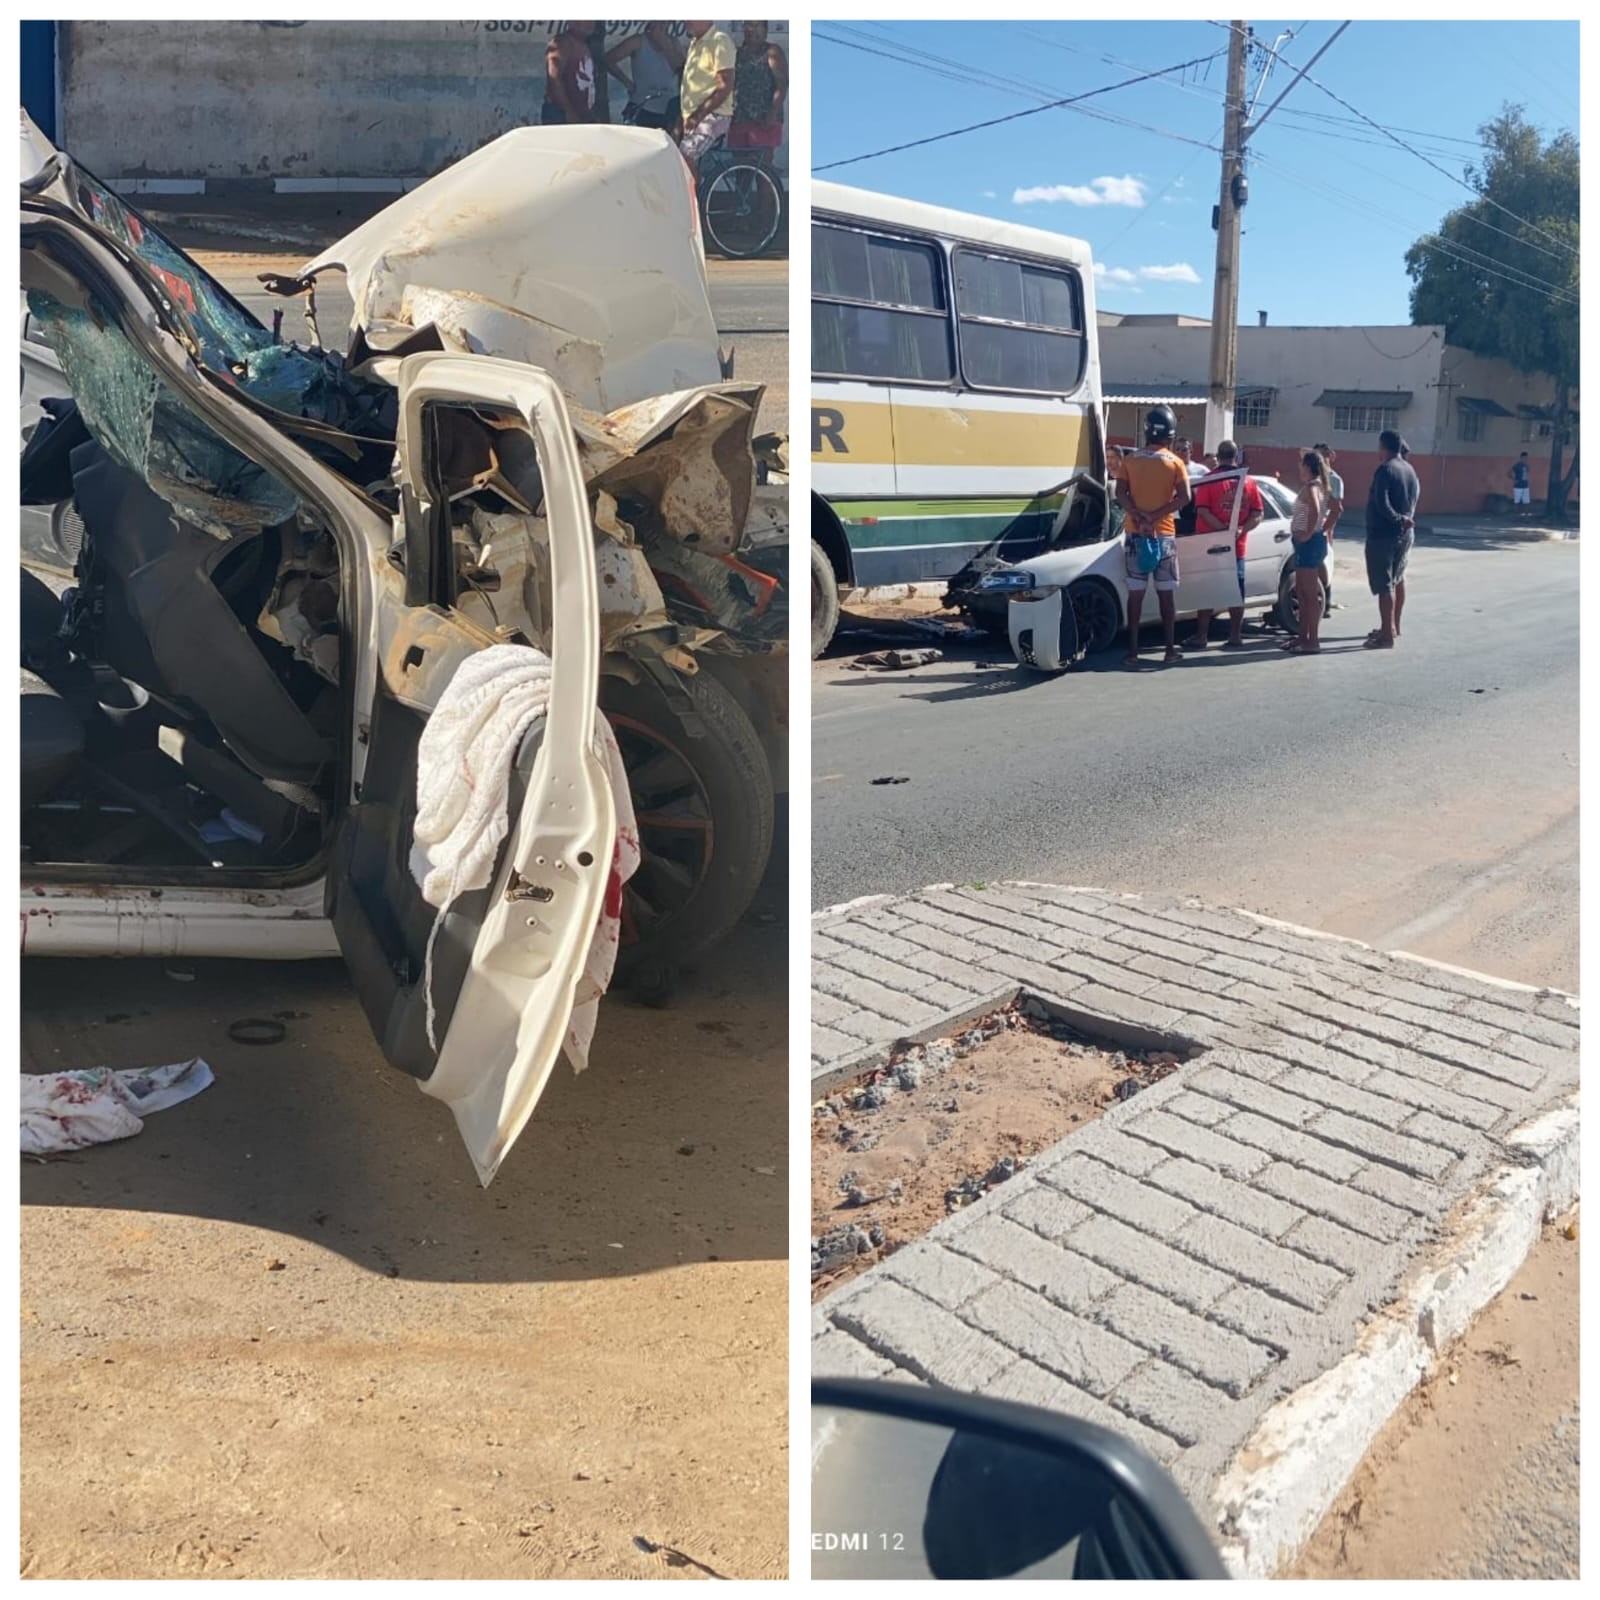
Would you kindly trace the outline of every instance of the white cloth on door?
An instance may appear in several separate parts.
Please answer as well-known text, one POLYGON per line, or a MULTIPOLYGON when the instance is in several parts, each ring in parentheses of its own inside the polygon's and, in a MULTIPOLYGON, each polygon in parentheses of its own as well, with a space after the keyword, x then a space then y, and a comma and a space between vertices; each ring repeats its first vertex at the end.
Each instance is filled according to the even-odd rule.
POLYGON ((214 1082, 210 1067, 203 1059, 143 1069, 92 1068, 20 1076, 21 1152, 25 1155, 54 1154, 130 1137, 141 1131, 144 1117, 193 1097, 214 1082))
MULTIPOLYGON (((417 802, 411 870, 427 902, 443 912, 459 895, 488 886, 509 827, 509 783, 516 756, 529 730, 547 715, 552 669, 550 657, 530 645, 496 645, 470 655, 457 670, 425 725, 418 747, 417 802)), ((602 716, 596 723, 596 743, 607 767, 617 820, 617 840, 602 912, 591 942, 566 1039, 567 1054, 576 1070, 583 1070, 596 1024, 599 1000, 609 986, 619 946, 622 886, 639 866, 639 840, 625 768, 612 730, 602 716)), ((432 934, 424 974, 429 1040, 436 1046, 432 993, 432 934)))

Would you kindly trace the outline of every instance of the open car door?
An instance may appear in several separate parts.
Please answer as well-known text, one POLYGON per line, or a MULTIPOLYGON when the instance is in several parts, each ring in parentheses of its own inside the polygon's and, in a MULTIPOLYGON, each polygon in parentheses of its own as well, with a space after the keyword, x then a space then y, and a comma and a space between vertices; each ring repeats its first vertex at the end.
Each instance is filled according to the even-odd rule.
POLYGON ((481 1181, 487 1184, 528 1120, 563 1048, 613 867, 614 803, 596 733, 600 630, 593 529, 572 427, 559 389, 539 368, 476 355, 418 354, 402 363, 399 437, 402 503, 396 517, 307 446, 329 432, 249 397, 202 362, 206 334, 174 306, 170 285, 120 239, 53 192, 22 197, 22 285, 49 306, 79 407, 95 439, 128 472, 218 540, 249 541, 314 522, 338 548, 339 683, 346 715, 337 767, 316 777, 335 824, 325 855, 328 915, 384 1055, 451 1107, 481 1181), (456 607, 460 579, 448 487, 460 470, 440 458, 488 422, 502 466, 514 461, 531 531, 538 528, 550 577, 541 604, 553 667, 547 714, 525 737, 511 776, 508 831, 487 886, 436 914, 411 873, 420 734, 456 669, 475 652, 529 633, 526 614, 494 634, 456 607), (441 426, 453 410, 468 426, 441 426))
POLYGON ((420 1077, 424 1091, 449 1103, 481 1181, 487 1185, 534 1110, 565 1041, 612 867, 616 828, 613 799, 597 734, 600 632, 594 537, 580 462, 561 392, 545 373, 521 364, 482 356, 432 353, 408 357, 401 366, 398 455, 407 603, 386 617, 380 607, 373 673, 372 707, 362 780, 338 830, 330 879, 331 919, 370 1019, 389 1060, 420 1077), (460 428, 480 428, 488 420, 507 455, 520 452, 540 490, 548 547, 551 683, 547 717, 525 737, 512 775, 508 832, 488 888, 463 895, 435 919, 410 871, 422 724, 463 656, 461 630, 473 627, 453 609, 458 573, 451 526, 450 451, 460 452, 460 428), (434 1017, 431 1040, 427 1016, 430 985, 434 1017))

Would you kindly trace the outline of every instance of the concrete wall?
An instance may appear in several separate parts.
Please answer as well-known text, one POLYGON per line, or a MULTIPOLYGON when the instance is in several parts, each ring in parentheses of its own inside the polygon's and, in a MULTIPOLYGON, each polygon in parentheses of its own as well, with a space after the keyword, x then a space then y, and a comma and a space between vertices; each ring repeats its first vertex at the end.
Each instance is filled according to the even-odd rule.
MULTIPOLYGON (((1278 391, 1267 428, 1234 427, 1251 468, 1296 484, 1298 455, 1317 441, 1333 446, 1352 508, 1361 504, 1377 460, 1374 437, 1335 431, 1333 409, 1313 404, 1324 389, 1411 391, 1413 401, 1400 412, 1399 425, 1422 483, 1425 513, 1482 513, 1495 497, 1510 495, 1509 468, 1524 448, 1529 452, 1535 500, 1542 498, 1548 477, 1549 440, 1525 441, 1522 417, 1484 418, 1479 440, 1461 439, 1458 398, 1490 398, 1515 414, 1519 404, 1547 405, 1553 400, 1553 383, 1445 344, 1443 327, 1269 327, 1238 329, 1237 381, 1240 387, 1263 385, 1278 391)), ((1141 384, 1152 390, 1205 383, 1209 362, 1210 327, 1124 323, 1099 329, 1103 380, 1112 384, 1141 384)), ((1143 408, 1108 404, 1108 437, 1115 442, 1131 442, 1143 408)), ((1198 439, 1203 431, 1204 405, 1176 407, 1180 431, 1198 439)))
MULTIPOLYGON (((554 22, 117 22, 58 23, 63 142, 84 165, 103 178, 203 178, 211 181, 349 177, 412 178, 429 176, 513 127, 538 122, 543 97, 545 48, 554 22)), ((626 91, 612 80, 612 117, 619 117, 626 91)), ((772 41, 787 49, 787 23, 772 22, 772 41)), ((613 39, 643 28, 644 23, 612 23, 613 39)))
MULTIPOLYGON (((1237 338, 1237 383, 1242 387, 1261 385, 1278 390, 1269 426, 1261 430, 1236 427, 1235 434, 1244 446, 1309 444, 1329 437, 1333 421, 1332 410, 1313 404, 1325 389, 1412 391, 1412 402, 1400 415, 1400 427, 1414 451, 1433 449, 1437 407, 1434 390, 1444 338, 1442 327, 1240 327, 1237 338)), ((1112 383, 1204 385, 1207 381, 1211 328, 1125 324, 1100 330, 1103 380, 1112 383)))

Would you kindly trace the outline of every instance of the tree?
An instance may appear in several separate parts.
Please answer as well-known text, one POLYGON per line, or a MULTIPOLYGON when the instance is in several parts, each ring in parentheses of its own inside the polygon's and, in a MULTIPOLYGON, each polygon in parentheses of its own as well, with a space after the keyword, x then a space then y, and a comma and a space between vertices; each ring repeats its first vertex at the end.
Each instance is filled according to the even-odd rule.
POLYGON ((1508 104, 1478 131, 1486 148, 1483 162, 1463 174, 1481 197, 1449 213, 1436 233, 1417 240, 1406 253, 1414 324, 1444 324, 1448 341, 1482 356, 1502 358, 1525 372, 1547 375, 1555 384, 1547 512, 1561 518, 1579 466, 1578 448, 1564 473, 1563 452, 1572 435, 1571 400, 1579 378, 1579 144, 1569 131, 1543 142, 1521 107, 1508 104))

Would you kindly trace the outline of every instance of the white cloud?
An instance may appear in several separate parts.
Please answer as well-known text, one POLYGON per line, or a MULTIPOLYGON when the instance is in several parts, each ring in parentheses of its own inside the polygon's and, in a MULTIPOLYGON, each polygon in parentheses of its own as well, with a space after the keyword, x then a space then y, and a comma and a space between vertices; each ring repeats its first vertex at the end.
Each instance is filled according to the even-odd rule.
POLYGON ((1123 267, 1109 268, 1103 263, 1096 260, 1094 264, 1094 271, 1097 278, 1104 283, 1129 284, 1136 283, 1138 274, 1123 267))
POLYGON ((997 198, 996 192, 991 190, 987 190, 981 192, 981 197, 987 199, 992 199, 997 198))
POLYGON ((1015 189, 1012 199, 1017 206, 1038 203, 1064 203, 1083 207, 1116 206, 1139 208, 1145 205, 1146 186, 1143 181, 1130 175, 1119 178, 1108 176, 1093 178, 1088 185, 1050 185, 1015 189))
POLYGON ((1202 281, 1193 267, 1185 262, 1168 265, 1158 265, 1142 266, 1138 269, 1138 276, 1146 280, 1171 283, 1198 284, 1202 281))

